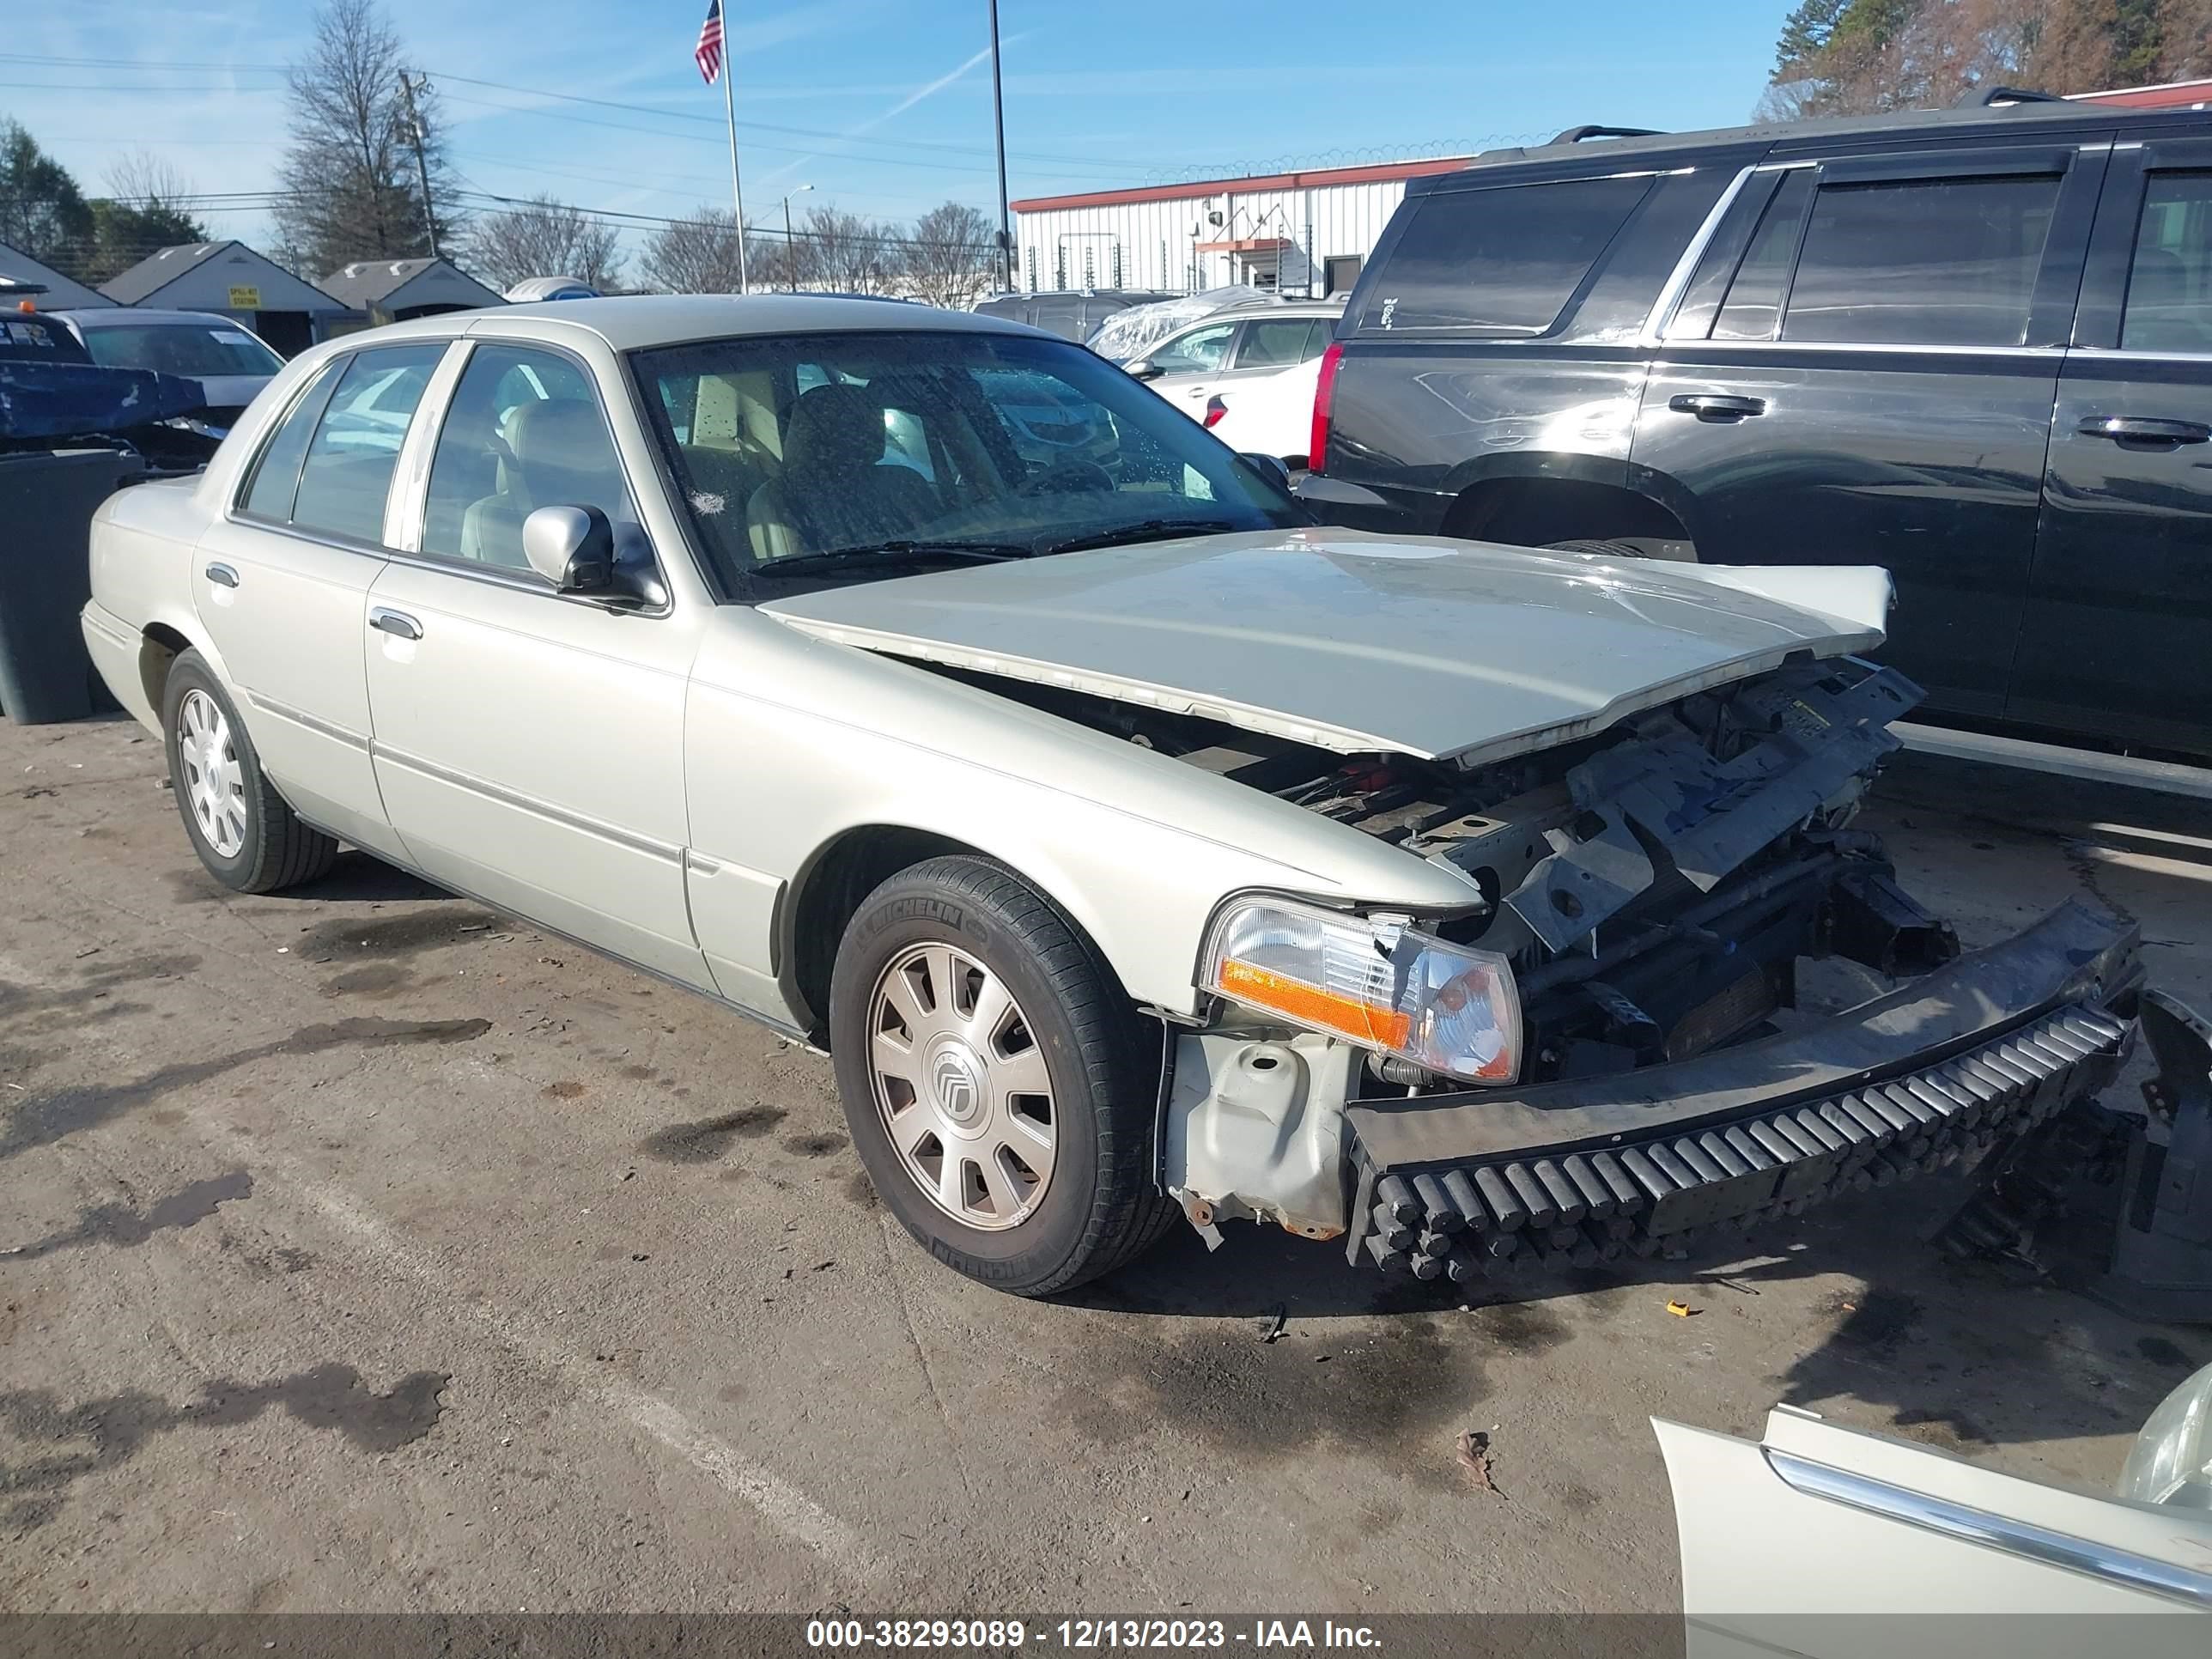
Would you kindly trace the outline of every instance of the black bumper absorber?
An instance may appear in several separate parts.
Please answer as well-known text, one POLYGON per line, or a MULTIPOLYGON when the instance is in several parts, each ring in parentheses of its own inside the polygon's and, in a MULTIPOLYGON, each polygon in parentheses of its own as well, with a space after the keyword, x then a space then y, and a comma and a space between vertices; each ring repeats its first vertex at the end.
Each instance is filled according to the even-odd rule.
POLYGON ((1796 1213, 1835 1194, 1893 1184, 1992 1148, 2110 1083, 2129 1048, 2140 973, 2131 927, 2069 904, 2013 941, 1971 957, 1827 1023, 1753 1044, 1605 1079, 1395 1102, 1360 1102, 1348 1109, 1359 1206, 1352 1218, 1350 1255, 1462 1280, 1519 1264, 1588 1264, 1686 1243, 1712 1229, 1796 1213))

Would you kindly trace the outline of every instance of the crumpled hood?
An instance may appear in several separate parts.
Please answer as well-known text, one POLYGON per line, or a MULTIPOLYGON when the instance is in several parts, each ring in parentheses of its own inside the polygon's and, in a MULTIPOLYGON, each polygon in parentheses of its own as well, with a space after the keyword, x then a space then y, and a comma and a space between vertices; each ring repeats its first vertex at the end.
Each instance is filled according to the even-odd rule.
POLYGON ((1218 535, 1012 562, 817 591, 764 605, 765 613, 807 633, 860 648, 1073 689, 1222 721, 1343 752, 1389 750, 1473 765, 1568 740, 1693 690, 1761 672, 1793 655, 1837 656, 1879 645, 1890 584, 1874 567, 1726 568, 1601 557, 1324 528, 1218 535))

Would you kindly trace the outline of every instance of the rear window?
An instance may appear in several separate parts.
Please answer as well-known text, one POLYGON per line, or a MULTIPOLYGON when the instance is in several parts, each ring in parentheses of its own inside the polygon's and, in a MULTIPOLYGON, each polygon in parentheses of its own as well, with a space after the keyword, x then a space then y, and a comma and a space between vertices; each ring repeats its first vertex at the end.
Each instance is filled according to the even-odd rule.
POLYGON ((2051 175, 1933 179, 1897 184, 1823 185, 1815 195, 1779 337, 1785 341, 1951 345, 2016 345, 2025 342, 2035 283, 2061 180, 2051 175))
POLYGON ((1419 202, 1372 287, 1359 326, 1370 329, 1480 329, 1536 335, 1550 329, 1573 294, 1650 189, 1650 178, 1610 178, 1436 194, 1419 202))

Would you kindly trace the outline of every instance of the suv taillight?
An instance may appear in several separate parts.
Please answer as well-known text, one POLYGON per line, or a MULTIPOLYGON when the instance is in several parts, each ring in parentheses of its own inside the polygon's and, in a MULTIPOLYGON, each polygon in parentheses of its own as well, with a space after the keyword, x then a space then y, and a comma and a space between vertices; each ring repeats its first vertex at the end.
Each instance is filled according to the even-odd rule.
POLYGON ((1321 359, 1312 415, 1307 462, 1308 470, 1317 474, 1324 471, 1335 382, 1343 354, 1342 343, 1331 343, 1321 359))

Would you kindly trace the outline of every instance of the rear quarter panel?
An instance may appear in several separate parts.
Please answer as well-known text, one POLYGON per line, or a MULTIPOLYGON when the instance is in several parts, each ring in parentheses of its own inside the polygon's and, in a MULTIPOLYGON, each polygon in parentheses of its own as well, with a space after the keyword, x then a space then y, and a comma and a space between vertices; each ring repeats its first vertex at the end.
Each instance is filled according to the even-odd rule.
MULTIPOLYGON (((88 538, 92 603, 106 629, 138 641, 153 625, 165 626, 206 652, 208 648, 191 599, 191 564, 205 520, 198 498, 198 480, 173 480, 139 484, 116 492, 96 510, 88 538)), ((126 669, 118 667, 113 653, 95 647, 94 657, 118 701, 141 722, 158 730, 158 712, 139 678, 135 651, 126 669)))

